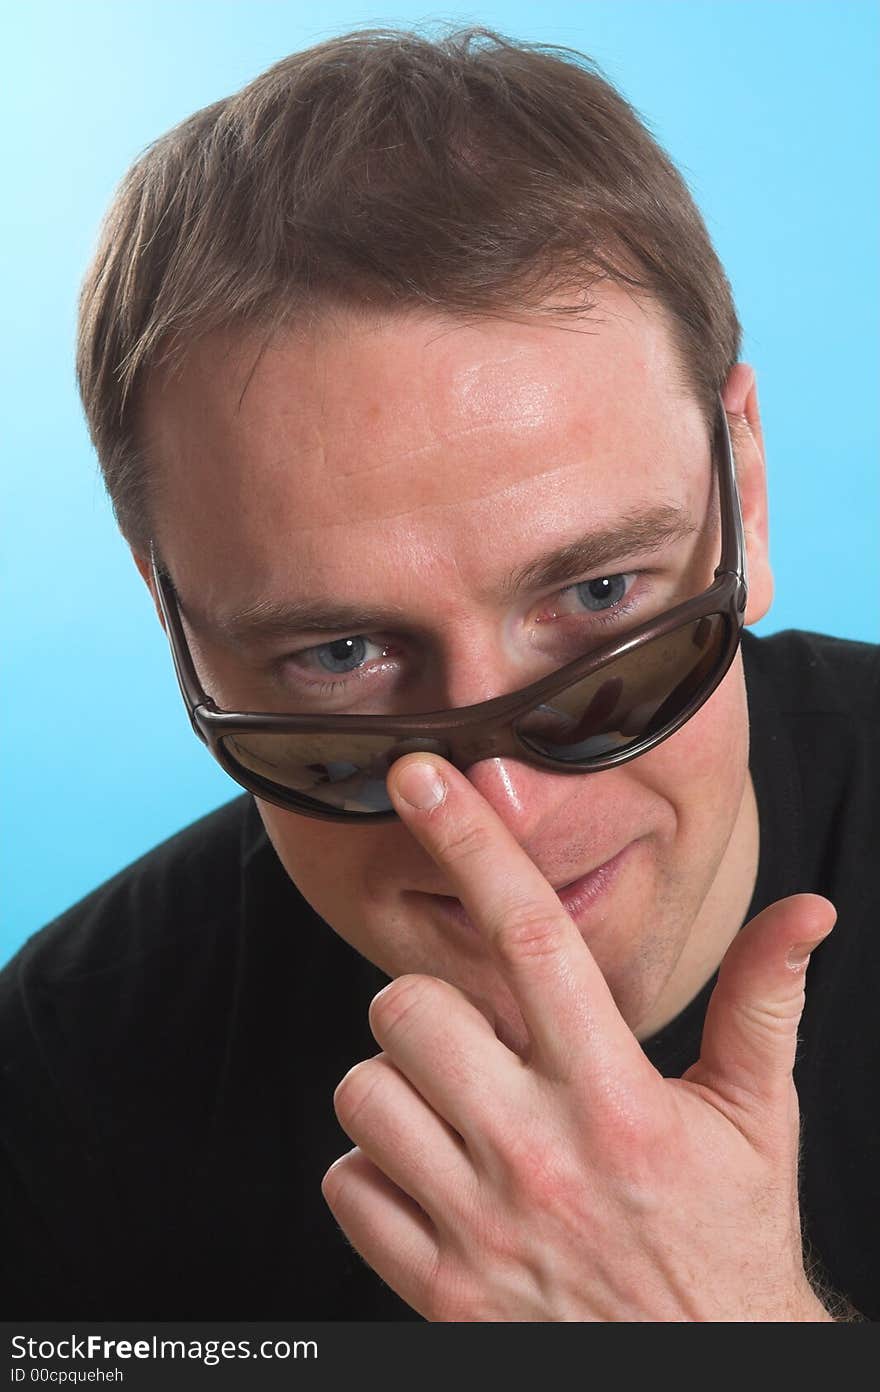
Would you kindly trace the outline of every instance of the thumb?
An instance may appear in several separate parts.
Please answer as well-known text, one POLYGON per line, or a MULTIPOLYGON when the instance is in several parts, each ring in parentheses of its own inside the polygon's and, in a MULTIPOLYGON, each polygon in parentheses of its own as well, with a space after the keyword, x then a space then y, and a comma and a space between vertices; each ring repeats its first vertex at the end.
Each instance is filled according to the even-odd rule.
POLYGON ((836 909, 830 901, 814 894, 798 894, 773 903, 748 923, 735 938, 724 957, 706 1015, 699 1063, 685 1076, 706 1085, 740 1107, 751 1099, 771 1106, 789 1093, 797 1043, 797 1031, 804 1005, 804 984, 810 952, 830 933, 836 920, 836 909))

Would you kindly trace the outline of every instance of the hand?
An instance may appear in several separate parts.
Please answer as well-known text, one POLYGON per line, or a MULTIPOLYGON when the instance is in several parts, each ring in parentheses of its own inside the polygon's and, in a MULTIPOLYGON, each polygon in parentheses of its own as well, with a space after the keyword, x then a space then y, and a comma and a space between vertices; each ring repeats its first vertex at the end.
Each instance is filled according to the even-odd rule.
POLYGON ((387 783, 403 820, 444 872, 476 927, 485 935, 523 1017, 531 1043, 524 1058, 509 1050, 466 996, 445 981, 417 974, 397 978, 373 1000, 369 1022, 383 1053, 352 1068, 334 1096, 341 1125, 357 1146, 330 1167, 322 1193, 349 1240, 386 1283, 429 1321, 791 1321, 832 1319, 809 1287, 803 1266, 797 1193, 798 1107, 792 1074, 808 951, 830 932, 836 914, 828 900, 801 894, 771 905, 738 934, 724 958, 707 1013, 700 1061, 680 1079, 665 1080, 651 1065, 619 1012, 598 966, 556 894, 498 817, 462 774, 437 757, 409 756, 396 763, 387 783), (402 798, 401 775, 426 762, 442 776, 444 795, 430 810, 419 810, 402 798))

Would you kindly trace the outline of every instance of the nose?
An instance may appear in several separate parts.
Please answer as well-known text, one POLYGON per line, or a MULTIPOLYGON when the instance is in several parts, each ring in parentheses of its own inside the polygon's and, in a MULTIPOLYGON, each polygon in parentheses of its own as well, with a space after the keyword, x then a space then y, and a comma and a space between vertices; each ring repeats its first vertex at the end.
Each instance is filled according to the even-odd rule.
MULTIPOLYGON (((464 775, 489 803, 522 846, 539 841, 542 828, 558 824, 561 811, 574 793, 572 777, 533 765, 512 755, 510 733, 505 731, 496 735, 484 729, 470 737, 463 730, 457 742, 457 762, 464 775)), ((544 673, 533 665, 524 667, 515 654, 514 659, 496 634, 458 632, 443 654, 446 680, 441 698, 444 708, 451 710, 468 707, 525 687, 544 673)))
POLYGON ((521 845, 528 847, 540 843, 542 831, 548 825, 558 825, 565 802, 573 796, 575 780, 570 776, 535 767, 511 757, 483 757, 464 770, 464 775, 490 805, 521 845))

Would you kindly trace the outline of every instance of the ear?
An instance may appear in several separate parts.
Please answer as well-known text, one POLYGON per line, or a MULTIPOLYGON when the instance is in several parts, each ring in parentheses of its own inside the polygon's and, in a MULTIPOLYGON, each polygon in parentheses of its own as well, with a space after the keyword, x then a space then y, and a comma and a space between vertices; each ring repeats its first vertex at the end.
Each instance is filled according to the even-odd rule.
POLYGON ((765 454, 754 369, 746 363, 737 363, 731 370, 722 393, 725 408, 728 415, 742 509, 747 556, 749 592, 745 620, 746 625, 755 623, 769 611, 773 597, 773 578, 769 558, 768 531, 768 509, 765 454))
POLYGON ((165 625, 158 599, 153 583, 152 568, 150 558, 130 547, 131 552, 134 563, 149 591, 160 623, 164 631, 165 625))

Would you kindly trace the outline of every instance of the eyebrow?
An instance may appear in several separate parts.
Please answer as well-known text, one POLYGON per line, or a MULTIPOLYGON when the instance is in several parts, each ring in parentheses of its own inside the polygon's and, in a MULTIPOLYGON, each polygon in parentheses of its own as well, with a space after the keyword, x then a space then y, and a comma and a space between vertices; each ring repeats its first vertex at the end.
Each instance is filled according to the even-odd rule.
POLYGON ((509 600, 522 591, 563 584, 584 572, 595 571, 630 554, 651 554, 700 530, 687 513, 668 505, 661 505, 650 510, 627 515, 616 526, 583 537, 540 557, 510 574, 502 589, 502 600, 509 600))
MULTIPOLYGON (((503 581, 498 598, 505 604, 524 591, 566 584, 632 554, 650 554, 701 530, 686 513, 667 504, 626 516, 617 525, 584 536, 544 554, 510 572, 503 581)), ((313 632, 342 632, 349 634, 389 627, 411 625, 411 615, 401 606, 362 607, 324 601, 298 601, 265 599, 226 614, 207 617, 188 605, 184 611, 192 626, 211 633, 235 646, 253 645, 313 632)))

